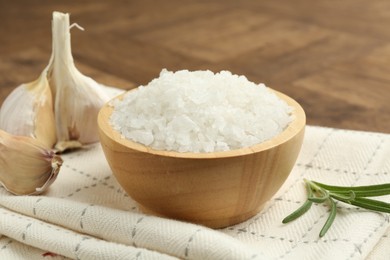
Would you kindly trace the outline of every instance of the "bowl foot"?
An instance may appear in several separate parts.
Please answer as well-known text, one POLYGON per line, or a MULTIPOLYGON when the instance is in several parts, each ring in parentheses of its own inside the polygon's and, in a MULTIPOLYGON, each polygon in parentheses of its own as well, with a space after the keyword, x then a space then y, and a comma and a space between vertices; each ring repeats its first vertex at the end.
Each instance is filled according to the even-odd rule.
POLYGON ((228 227, 245 221, 254 216, 258 213, 263 209, 263 205, 260 207, 254 210, 237 215, 230 217, 226 217, 211 219, 194 219, 186 217, 179 217, 172 215, 166 215, 149 209, 138 203, 139 208, 142 213, 159 217, 174 219, 179 221, 183 221, 188 222, 195 224, 199 224, 211 228, 216 229, 228 227))

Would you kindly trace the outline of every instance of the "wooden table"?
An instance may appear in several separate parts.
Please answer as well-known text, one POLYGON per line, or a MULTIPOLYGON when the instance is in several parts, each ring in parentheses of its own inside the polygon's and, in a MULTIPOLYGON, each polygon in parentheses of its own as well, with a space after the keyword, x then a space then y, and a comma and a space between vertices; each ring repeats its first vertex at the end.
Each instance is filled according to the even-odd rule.
POLYGON ((18 85, 36 79, 49 60, 51 49, 51 14, 54 10, 71 13, 71 22, 76 22, 85 28, 85 33, 72 28, 72 44, 75 61, 80 70, 101 83, 127 89, 147 83, 156 76, 163 67, 171 70, 188 69, 192 70, 209 69, 213 71, 226 70, 245 75, 254 82, 262 82, 295 98, 306 109, 308 124, 341 128, 383 132, 390 133, 390 2, 385 0, 376 1, 354 0, 335 1, 287 0, 273 1, 227 0, 213 1, 177 0, 155 1, 148 0, 114 1, 61 1, 43 0, 29 1, 25 0, 13 1, 0 0, 0 102, 18 85))

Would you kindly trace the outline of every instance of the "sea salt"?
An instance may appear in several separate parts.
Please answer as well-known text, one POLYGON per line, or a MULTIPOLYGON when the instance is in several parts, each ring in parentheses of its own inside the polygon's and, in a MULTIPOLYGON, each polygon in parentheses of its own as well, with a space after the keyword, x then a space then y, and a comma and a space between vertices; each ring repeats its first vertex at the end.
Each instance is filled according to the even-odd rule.
POLYGON ((122 137, 145 145, 157 150, 163 150, 183 152, 210 152, 231 150, 254 145, 268 140, 282 132, 293 119, 291 114, 292 108, 279 98, 263 84, 256 84, 247 80, 245 76, 234 75, 228 71, 222 71, 215 74, 210 71, 193 71, 183 70, 175 72, 165 70, 161 71, 160 76, 149 83, 125 94, 122 100, 115 100, 111 105, 115 108, 109 120, 113 128, 121 133, 122 137))

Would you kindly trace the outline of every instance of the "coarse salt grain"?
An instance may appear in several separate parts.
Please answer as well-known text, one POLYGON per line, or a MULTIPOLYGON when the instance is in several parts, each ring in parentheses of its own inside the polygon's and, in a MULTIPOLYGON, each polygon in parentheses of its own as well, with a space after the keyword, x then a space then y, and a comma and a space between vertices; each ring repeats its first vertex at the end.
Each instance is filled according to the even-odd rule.
POLYGON ((109 120, 113 128, 121 133, 122 137, 145 145, 154 149, 183 152, 210 152, 231 150, 254 145, 268 140, 282 132, 293 119, 291 114, 292 108, 279 98, 263 84, 256 84, 247 80, 245 76, 234 75, 228 71, 222 71, 215 74, 210 71, 192 71, 184 70, 172 72, 163 69, 160 74, 159 78, 152 80, 148 85, 140 87, 125 94, 122 100, 117 99, 110 104, 115 108, 109 120))

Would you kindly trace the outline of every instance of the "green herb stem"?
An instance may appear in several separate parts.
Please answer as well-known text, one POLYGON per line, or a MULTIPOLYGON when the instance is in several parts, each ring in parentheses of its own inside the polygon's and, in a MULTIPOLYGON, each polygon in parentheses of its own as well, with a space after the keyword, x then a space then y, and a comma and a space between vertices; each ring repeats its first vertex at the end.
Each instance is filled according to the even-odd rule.
POLYGON ((295 211, 282 220, 283 223, 287 223, 300 217, 310 209, 313 203, 322 203, 329 202, 331 209, 328 218, 320 232, 319 236, 321 237, 325 235, 333 223, 335 219, 337 211, 337 206, 335 200, 353 205, 359 207, 379 212, 390 213, 390 203, 366 198, 367 197, 390 195, 390 183, 376 185, 348 187, 346 186, 334 186, 304 179, 306 185, 308 196, 304 204, 302 205, 295 211))
POLYGON ((389 195, 390 193, 390 183, 382 184, 378 185, 364 186, 357 186, 353 187, 353 186, 349 187, 343 186, 334 186, 323 184, 318 182, 312 181, 316 186, 316 187, 320 187, 331 192, 336 192, 339 194, 344 194, 352 192, 354 192, 356 197, 365 197, 380 196, 389 195))

